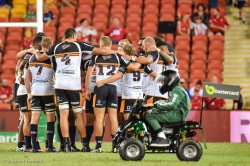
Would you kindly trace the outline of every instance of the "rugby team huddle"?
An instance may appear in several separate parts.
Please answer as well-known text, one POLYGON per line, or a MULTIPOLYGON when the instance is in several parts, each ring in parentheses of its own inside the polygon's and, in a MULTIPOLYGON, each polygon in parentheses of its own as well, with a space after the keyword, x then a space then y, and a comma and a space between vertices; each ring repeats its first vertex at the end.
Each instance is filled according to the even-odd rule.
MULTIPOLYGON (((35 37, 31 47, 21 51, 17 54, 18 62, 16 71, 15 94, 15 101, 19 108, 20 112, 18 151, 33 152, 42 152, 38 140, 38 127, 40 116, 43 111, 46 115, 47 122, 46 135, 46 152, 56 152, 53 142, 55 127, 55 121, 58 120, 58 134, 61 145, 59 151, 68 152, 82 151, 83 152, 101 152, 105 121, 106 112, 109 118, 111 130, 112 139, 117 132, 118 126, 122 121, 127 120, 135 102, 136 101, 152 104, 159 100, 168 98, 168 94, 161 94, 159 88, 161 85, 158 80, 160 73, 166 70, 172 70, 178 73, 178 63, 173 48, 159 38, 146 37, 138 41, 138 51, 126 38, 118 42, 118 50, 111 49, 112 41, 107 35, 100 38, 99 45, 95 47, 86 43, 76 42, 77 37, 76 30, 69 28, 65 30, 64 41, 58 44, 53 44, 51 38, 42 33, 38 33, 35 37), (76 147, 75 142, 76 129, 77 127, 83 148, 81 150, 76 147), (92 151, 89 144, 93 131, 95 131, 96 146, 92 151), (82 83, 85 84, 86 92, 82 92, 82 83), (86 121, 84 121, 83 107, 86 114, 86 121), (83 101, 85 97, 86 102, 83 101)), ((115 152, 114 145, 111 150, 115 152)))

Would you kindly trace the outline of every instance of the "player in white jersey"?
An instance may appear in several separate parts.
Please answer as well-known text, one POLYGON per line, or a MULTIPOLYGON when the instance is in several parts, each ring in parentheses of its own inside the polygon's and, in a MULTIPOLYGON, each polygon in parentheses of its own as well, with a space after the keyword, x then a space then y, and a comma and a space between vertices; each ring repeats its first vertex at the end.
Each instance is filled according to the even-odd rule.
MULTIPOLYGON (((28 99, 28 94, 24 83, 24 79, 26 74, 26 66, 28 61, 32 54, 31 52, 26 52, 25 56, 19 65, 19 72, 18 70, 19 79, 20 83, 18 88, 17 95, 19 105, 19 109, 24 115, 24 122, 23 129, 25 140, 25 151, 31 151, 32 149, 31 142, 30 129, 31 111, 31 107, 30 102, 26 99, 28 99)), ((33 41, 33 46, 34 48, 38 48, 42 40, 42 36, 36 36, 33 41)), ((40 150, 40 147, 38 143, 36 148, 40 150)))
MULTIPOLYGON (((152 37, 147 37, 143 40, 142 45, 144 50, 147 55, 148 56, 142 56, 138 57, 134 56, 126 56, 128 59, 142 64, 146 64, 149 65, 150 68, 158 74, 156 75, 160 75, 161 72, 165 70, 165 66, 163 57, 161 56, 160 56, 159 52, 155 51, 156 50, 156 46, 155 41, 152 37)), ((149 78, 146 92, 146 102, 152 104, 156 101, 160 99, 167 99, 169 95, 165 94, 164 95, 160 93, 159 89, 161 85, 157 81, 157 79, 149 78)))
MULTIPOLYGON (((117 117, 117 95, 116 82, 112 81, 109 83, 104 85, 104 84, 100 86, 96 86, 94 91, 95 93, 93 102, 94 106, 94 113, 96 118, 95 122, 96 142, 96 148, 92 151, 97 152, 101 152, 102 138, 103 131, 103 127, 105 112, 106 108, 107 108, 111 125, 111 133, 113 138, 117 131, 118 126, 117 117)), ((90 95, 91 93, 89 87, 92 73, 95 68, 96 72, 96 81, 100 81, 110 77, 116 73, 119 69, 120 65, 133 68, 137 66, 131 65, 129 61, 116 54, 111 54, 107 56, 96 55, 98 56, 93 56, 92 61, 88 68, 85 84, 86 90, 86 98, 90 100, 90 95)), ((100 39, 100 47, 107 49, 111 49, 112 42, 109 36, 105 36, 100 39)))
MULTIPOLYGON (((36 141, 38 133, 38 125, 42 111, 45 111, 46 115, 47 122, 47 126, 48 146, 48 152, 56 152, 53 148, 54 125, 55 121, 55 111, 54 94, 54 90, 53 86, 54 84, 53 80, 54 72, 51 60, 49 59, 44 61, 38 62, 35 56, 36 55, 32 55, 27 66, 25 77, 25 84, 28 94, 28 99, 31 100, 31 110, 32 112, 30 128, 31 133, 32 145, 32 152, 38 152, 36 141)), ((43 37, 41 45, 43 49, 39 52, 45 52, 52 44, 51 38, 43 37)))
MULTIPOLYGON (((122 95, 123 83, 123 79, 121 78, 116 81, 117 86, 117 90, 118 104, 117 102, 118 106, 118 124, 121 125, 124 120, 123 114, 124 113, 120 112, 120 108, 122 100, 122 95)), ((120 40, 118 44, 118 50, 123 50, 123 47, 128 44, 131 43, 126 39, 122 39, 124 40, 120 40)))
MULTIPOLYGON (((128 69, 129 65, 126 69, 126 66, 119 70, 116 74, 111 77, 101 81, 97 81, 97 86, 98 86, 112 82, 113 80, 117 80, 122 77, 124 83, 123 86, 122 97, 122 101, 120 111, 124 113, 124 119, 127 120, 130 112, 132 111, 132 108, 135 102, 142 102, 143 98, 142 84, 144 71, 145 72, 150 76, 154 78, 155 78, 157 74, 146 65, 142 65, 138 63, 132 62, 130 63, 133 64, 137 66, 139 68, 134 68, 134 70, 128 69)), ((124 53, 129 56, 135 55, 137 54, 135 48, 130 44, 126 44, 123 48, 124 53)))
POLYGON ((52 56, 55 56, 56 60, 57 68, 55 74, 55 90, 57 102, 59 106, 60 114, 60 124, 65 146, 63 151, 71 151, 69 135, 68 119, 69 113, 69 109, 71 106, 76 118, 76 123, 81 139, 83 147, 83 151, 86 152, 86 130, 85 126, 83 122, 82 109, 81 81, 81 73, 80 68, 82 56, 82 53, 85 52, 92 54, 102 54, 106 55, 112 53, 117 53, 117 51, 107 50, 102 49, 98 48, 94 48, 86 43, 76 42, 77 36, 76 32, 73 28, 68 28, 65 32, 65 40, 57 45, 50 48, 46 53, 41 54, 37 50, 36 57, 38 61, 42 61, 47 59, 52 56))

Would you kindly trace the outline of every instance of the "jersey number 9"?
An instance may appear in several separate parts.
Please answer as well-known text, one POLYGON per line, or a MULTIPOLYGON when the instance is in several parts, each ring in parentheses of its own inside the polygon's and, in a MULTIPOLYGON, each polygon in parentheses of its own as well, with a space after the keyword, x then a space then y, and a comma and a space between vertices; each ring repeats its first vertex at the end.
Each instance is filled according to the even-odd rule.
POLYGON ((133 81, 140 81, 141 74, 140 71, 134 71, 133 74, 133 81))

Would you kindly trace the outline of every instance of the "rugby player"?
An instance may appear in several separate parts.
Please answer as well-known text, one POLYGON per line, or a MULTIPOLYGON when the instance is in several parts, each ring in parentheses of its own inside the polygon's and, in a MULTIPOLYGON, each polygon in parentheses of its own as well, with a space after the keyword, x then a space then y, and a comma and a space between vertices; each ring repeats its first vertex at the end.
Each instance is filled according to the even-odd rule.
POLYGON ((55 90, 57 102, 59 106, 60 114, 60 125, 64 141, 64 151, 71 151, 69 135, 68 119, 70 104, 71 106, 76 118, 76 123, 81 139, 83 147, 83 151, 86 152, 86 130, 85 126, 83 122, 82 111, 82 106, 81 83, 81 74, 80 69, 82 54, 84 52, 95 54, 102 54, 107 55, 111 53, 117 53, 117 51, 107 50, 93 47, 85 43, 76 42, 77 34, 75 30, 71 28, 67 28, 65 32, 65 40, 62 42, 52 47, 46 52, 42 54, 37 50, 36 53, 36 57, 38 61, 42 61, 48 59, 52 56, 55 56, 57 66, 55 74, 55 90))
MULTIPOLYGON (((38 152, 37 145, 37 141, 36 141, 38 133, 38 125, 42 111, 45 111, 46 115, 47 122, 47 126, 48 148, 48 152, 56 152, 53 148, 54 125, 55 121, 55 105, 54 100, 53 77, 54 73, 52 63, 50 59, 44 61, 38 62, 34 54, 33 54, 29 60, 29 61, 25 75, 25 84, 28 95, 28 100, 31 101, 31 110, 32 112, 30 128, 32 143, 32 152, 38 152)), ((42 48, 39 52, 45 52, 52 44, 52 40, 47 37, 43 37, 41 44, 42 48)))

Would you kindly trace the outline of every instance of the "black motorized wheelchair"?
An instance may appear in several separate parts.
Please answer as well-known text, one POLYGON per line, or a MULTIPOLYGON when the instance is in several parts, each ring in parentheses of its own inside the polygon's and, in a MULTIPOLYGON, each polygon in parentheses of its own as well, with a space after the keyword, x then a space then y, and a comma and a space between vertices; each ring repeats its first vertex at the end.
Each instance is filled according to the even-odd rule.
POLYGON ((164 147, 157 147, 151 146, 152 140, 156 135, 151 131, 153 131, 144 118, 146 113, 148 109, 152 108, 152 106, 144 106, 141 104, 137 104, 132 110, 127 121, 123 125, 119 126, 118 131, 116 135, 114 140, 115 146, 119 153, 120 157, 124 160, 130 160, 134 161, 143 160, 146 150, 154 152, 176 153, 179 160, 184 161, 198 161, 202 158, 203 151, 202 147, 200 143, 192 139, 196 134, 197 129, 202 129, 200 122, 190 121, 186 121, 177 123, 161 124, 164 132, 166 136, 169 141, 168 145, 164 147))

